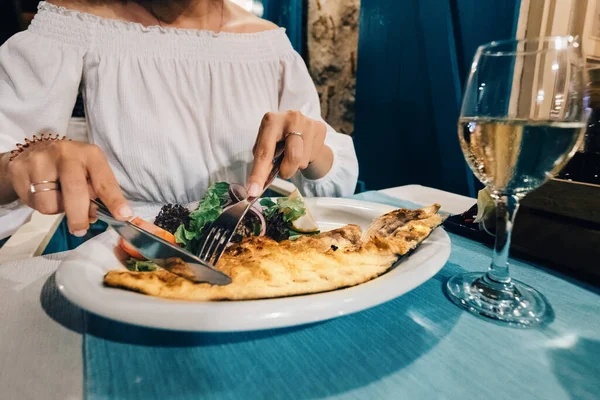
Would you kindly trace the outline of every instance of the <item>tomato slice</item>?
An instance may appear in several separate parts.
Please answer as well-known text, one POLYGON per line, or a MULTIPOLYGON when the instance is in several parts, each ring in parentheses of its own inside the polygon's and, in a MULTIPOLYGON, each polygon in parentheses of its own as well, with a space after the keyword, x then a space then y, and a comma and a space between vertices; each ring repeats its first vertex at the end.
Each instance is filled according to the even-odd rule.
POLYGON ((146 260, 130 243, 126 241, 122 238, 119 238, 119 245, 129 256, 139 260, 146 260))
MULTIPOLYGON (((139 227, 169 242, 169 243, 176 244, 176 240, 174 235, 167 231, 151 223, 140 218, 137 217, 130 221, 130 222, 139 227)), ((119 240, 119 245, 127 254, 136 259, 145 260, 145 258, 137 251, 133 245, 126 241, 122 237, 119 240)))

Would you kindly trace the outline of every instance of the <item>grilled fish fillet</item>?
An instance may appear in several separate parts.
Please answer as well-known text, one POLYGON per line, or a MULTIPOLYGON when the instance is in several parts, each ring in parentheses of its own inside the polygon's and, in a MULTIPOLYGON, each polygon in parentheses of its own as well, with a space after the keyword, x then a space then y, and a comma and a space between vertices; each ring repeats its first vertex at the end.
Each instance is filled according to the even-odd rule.
POLYGON ((242 300, 272 298, 323 292, 360 284, 380 276, 391 268, 401 256, 406 254, 427 238, 442 221, 438 213, 440 206, 435 204, 429 207, 415 210, 399 209, 386 214, 375 220, 363 235, 359 226, 351 225, 313 236, 304 236, 297 239, 278 242, 266 237, 253 237, 228 248, 219 261, 217 267, 232 278, 232 283, 226 286, 216 286, 194 283, 164 270, 149 272, 134 272, 122 270, 109 271, 104 278, 105 285, 165 298, 197 301, 242 300))

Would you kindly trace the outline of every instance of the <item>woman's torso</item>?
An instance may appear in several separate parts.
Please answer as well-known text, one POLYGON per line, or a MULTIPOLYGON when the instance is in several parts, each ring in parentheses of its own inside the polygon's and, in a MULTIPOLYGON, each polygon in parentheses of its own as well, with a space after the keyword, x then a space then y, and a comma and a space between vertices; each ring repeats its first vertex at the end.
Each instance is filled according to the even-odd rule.
POLYGON ((81 80, 86 109, 90 142, 97 144, 103 149, 126 195, 133 201, 187 203, 198 199, 210 184, 216 181, 244 182, 252 159, 251 153, 261 119, 265 112, 278 110, 281 58, 295 54, 282 29, 247 34, 223 33, 196 30, 153 27, 148 28, 139 24, 105 19, 92 15, 43 4, 31 28, 47 29, 58 35, 74 35, 73 40, 86 41, 81 80), (76 35, 89 35, 84 40, 76 35))

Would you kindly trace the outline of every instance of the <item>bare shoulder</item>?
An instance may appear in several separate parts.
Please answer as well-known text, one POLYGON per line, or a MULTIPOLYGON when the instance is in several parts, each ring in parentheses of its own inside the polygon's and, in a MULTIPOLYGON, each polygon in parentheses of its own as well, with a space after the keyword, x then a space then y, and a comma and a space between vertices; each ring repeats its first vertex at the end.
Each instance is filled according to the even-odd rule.
POLYGON ((109 18, 120 19, 117 14, 117 8, 123 4, 123 3, 116 0, 45 0, 49 3, 72 10, 93 14, 100 17, 109 18))
POLYGON ((91 5, 88 1, 84 0, 45 0, 51 4, 69 9, 80 11, 88 11, 91 5))
POLYGON ((226 2, 228 3, 227 7, 230 15, 229 19, 223 28, 227 31, 237 33, 255 33, 265 31, 278 29, 279 27, 274 23, 258 17, 236 4, 232 2, 226 2))
MULTIPOLYGON (((154 16, 148 20, 148 15, 135 10, 133 5, 131 6, 121 0, 48 0, 49 3, 69 9, 92 14, 105 18, 124 20, 138 22, 151 25, 155 23, 154 16)), ((269 21, 262 19, 247 11, 240 6, 230 1, 224 0, 226 5, 227 19, 221 30, 236 33, 255 33, 270 30, 278 29, 277 25, 269 21)))

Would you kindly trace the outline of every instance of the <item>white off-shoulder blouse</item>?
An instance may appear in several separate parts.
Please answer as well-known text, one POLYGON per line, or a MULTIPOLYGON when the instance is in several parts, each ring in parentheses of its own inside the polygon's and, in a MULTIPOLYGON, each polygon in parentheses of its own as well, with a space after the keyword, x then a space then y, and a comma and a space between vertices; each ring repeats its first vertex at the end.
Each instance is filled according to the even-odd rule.
MULTIPOLYGON (((144 26, 140 24, 107 19, 41 2, 38 12, 28 30, 15 35, 0 48, 0 153, 12 150, 15 144, 45 128, 65 134, 79 89, 83 94, 88 126, 88 140, 102 148, 126 196, 133 201, 156 203, 173 202, 188 203, 199 199, 211 183, 221 181, 245 183, 253 158, 251 152, 262 116, 269 111, 299 110, 308 117, 321 120, 318 95, 303 60, 293 49, 283 29, 244 34, 144 26)), ((334 151, 334 163, 329 173, 321 179, 310 180, 297 173, 292 180, 304 194, 315 196, 345 196, 353 193, 357 181, 358 165, 351 137, 335 132, 329 125, 326 142, 334 151)))

